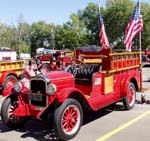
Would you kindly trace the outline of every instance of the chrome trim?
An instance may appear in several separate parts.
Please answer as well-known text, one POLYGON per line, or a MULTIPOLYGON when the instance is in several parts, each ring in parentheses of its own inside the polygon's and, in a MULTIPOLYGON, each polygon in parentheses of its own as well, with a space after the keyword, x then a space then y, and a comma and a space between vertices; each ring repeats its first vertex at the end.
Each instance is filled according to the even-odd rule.
MULTIPOLYGON (((48 96, 44 95, 46 96, 46 105, 44 106, 39 105, 35 105, 31 103, 31 99, 29 97, 30 94, 35 94, 33 93, 29 93, 28 97, 29 101, 29 105, 36 107, 36 110, 39 110, 44 109, 48 107, 48 96)), ((37 94, 36 92, 35 95, 37 94)))
POLYGON ((18 93, 22 90, 22 86, 23 88, 21 81, 20 83, 19 81, 15 83, 14 86, 14 91, 18 93), (19 90, 17 89, 16 91, 16 87, 20 89, 19 90))
POLYGON ((41 79, 46 81, 47 82, 51 83, 50 79, 46 76, 44 75, 35 75, 37 76, 33 76, 30 80, 30 81, 33 80, 40 80, 41 79))
POLYGON ((29 88, 30 88, 30 92, 28 97, 29 101, 29 104, 35 107, 37 108, 35 109, 47 108, 48 106, 48 96, 46 95, 47 93, 47 85, 51 83, 50 79, 47 79, 49 78, 44 75, 38 75, 33 77, 30 79, 30 84, 29 88), (31 91, 32 90, 31 86, 31 82, 34 81, 44 81, 42 82, 46 84, 42 84, 46 86, 42 87, 44 88, 45 93, 40 93, 36 92, 36 93, 31 91), (43 107, 42 104, 40 105, 41 104, 37 105, 39 104, 35 105, 37 104, 32 104, 32 100, 30 98, 30 94, 41 95, 41 96, 45 96, 45 100, 44 98, 45 102, 45 104, 43 107))
POLYGON ((51 83, 52 84, 47 84, 47 86, 46 93, 52 96, 53 95, 56 93, 57 89, 55 84, 51 83), (50 86, 51 86, 53 90, 53 92, 49 93, 48 88, 50 86))

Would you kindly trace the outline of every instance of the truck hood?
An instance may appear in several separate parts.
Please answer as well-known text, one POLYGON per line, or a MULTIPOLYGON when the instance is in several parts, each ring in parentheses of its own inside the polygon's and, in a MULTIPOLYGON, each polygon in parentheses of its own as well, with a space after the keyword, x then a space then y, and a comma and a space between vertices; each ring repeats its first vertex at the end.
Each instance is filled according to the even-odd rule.
POLYGON ((58 90, 60 90, 64 88, 70 87, 74 87, 75 84, 74 77, 71 73, 64 71, 53 71, 48 73, 45 75, 49 80, 50 78, 51 83, 55 84, 58 90))
POLYGON ((33 77, 30 79, 30 83, 32 82, 32 84, 30 84, 30 87, 32 86, 35 90, 36 88, 33 87, 37 87, 36 86, 40 87, 41 83, 40 82, 38 83, 38 81, 42 79, 43 80, 47 82, 48 85, 49 82, 55 85, 57 91, 55 92, 59 93, 62 90, 68 88, 76 87, 75 86, 74 76, 70 73, 65 71, 53 71, 51 72, 44 74, 46 75, 40 74, 42 75, 37 75, 33 77), (36 85, 37 82, 38 84, 36 85))
POLYGON ((49 78, 52 82, 55 81, 63 80, 70 79, 74 79, 73 75, 72 74, 65 71, 52 71, 48 73, 45 75, 45 76, 49 78))

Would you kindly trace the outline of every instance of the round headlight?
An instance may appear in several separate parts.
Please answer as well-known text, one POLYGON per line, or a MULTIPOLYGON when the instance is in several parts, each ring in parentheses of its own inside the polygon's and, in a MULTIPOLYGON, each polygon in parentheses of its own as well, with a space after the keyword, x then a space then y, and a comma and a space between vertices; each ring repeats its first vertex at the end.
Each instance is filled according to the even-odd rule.
POLYGON ((22 89, 22 84, 20 82, 16 82, 14 86, 15 93, 16 92, 20 92, 22 89))
POLYGON ((53 84, 48 84, 47 87, 47 93, 51 95, 53 95, 56 91, 56 86, 53 84))

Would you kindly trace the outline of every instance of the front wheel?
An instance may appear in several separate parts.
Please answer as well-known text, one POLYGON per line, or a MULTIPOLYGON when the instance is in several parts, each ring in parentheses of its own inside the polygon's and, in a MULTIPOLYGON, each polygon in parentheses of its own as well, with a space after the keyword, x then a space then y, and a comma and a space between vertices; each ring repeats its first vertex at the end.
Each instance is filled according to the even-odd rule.
POLYGON ((17 98, 12 98, 9 96, 5 99, 4 100, 1 107, 1 117, 4 124, 9 127, 14 129, 22 127, 26 121, 26 117, 22 117, 14 115, 13 113, 18 106, 18 102, 17 98))
POLYGON ((56 131, 61 139, 68 140, 73 138, 79 131, 81 126, 82 126, 83 120, 83 112, 82 108, 80 104, 77 100, 73 99, 69 98, 71 99, 68 99, 59 107, 55 110, 54 117, 54 124, 56 131))
POLYGON ((123 103, 126 110, 129 110, 133 108, 135 103, 136 97, 136 92, 135 85, 133 83, 129 83, 129 84, 126 97, 123 99, 123 103))

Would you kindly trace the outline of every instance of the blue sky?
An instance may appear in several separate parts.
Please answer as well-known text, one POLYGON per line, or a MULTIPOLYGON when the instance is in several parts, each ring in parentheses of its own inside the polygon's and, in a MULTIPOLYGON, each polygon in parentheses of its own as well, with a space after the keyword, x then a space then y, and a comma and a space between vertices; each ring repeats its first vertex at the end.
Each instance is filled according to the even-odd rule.
MULTIPOLYGON (((0 0, 0 22, 10 25, 15 25, 17 22, 18 17, 21 15, 23 16, 24 21, 26 21, 29 23, 36 22, 40 20, 43 20, 47 22, 47 23, 51 23, 60 24, 64 23, 69 20, 69 16, 72 12, 75 13, 80 9, 84 9, 87 5, 88 3, 93 2, 101 5, 104 6, 106 2, 106 0, 62 0, 0 0)), ((142 0, 141 1, 147 2, 150 0, 142 0)))

